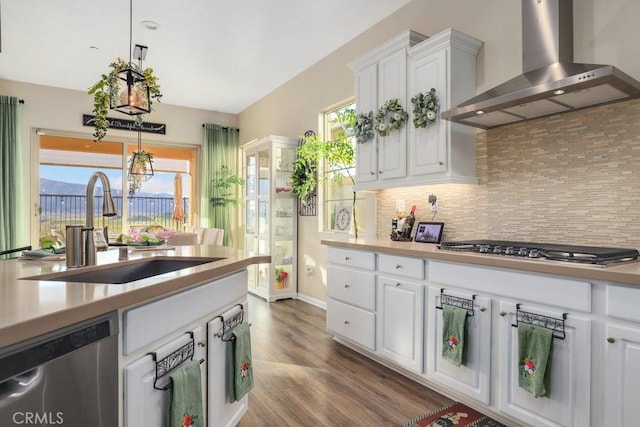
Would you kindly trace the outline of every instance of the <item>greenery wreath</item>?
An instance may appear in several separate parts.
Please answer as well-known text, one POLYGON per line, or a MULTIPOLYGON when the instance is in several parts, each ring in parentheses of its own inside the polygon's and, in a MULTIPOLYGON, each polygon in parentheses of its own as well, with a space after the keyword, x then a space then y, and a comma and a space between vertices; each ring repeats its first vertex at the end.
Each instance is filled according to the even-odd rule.
POLYGON ((426 93, 419 93, 414 97, 410 99, 413 106, 413 123, 416 128, 424 128, 435 122, 437 118, 437 114, 439 107, 439 101, 434 88, 432 88, 426 93))
POLYGON ((387 136, 394 130, 400 128, 408 118, 408 114, 399 103, 399 99, 392 99, 385 102, 381 108, 378 111, 375 117, 375 130, 382 136, 387 136), (388 120, 387 122, 387 116, 390 116, 388 120))
POLYGON ((354 127, 355 137, 358 144, 364 143, 373 138, 374 137, 373 122, 373 110, 368 113, 358 113, 356 119, 354 127))

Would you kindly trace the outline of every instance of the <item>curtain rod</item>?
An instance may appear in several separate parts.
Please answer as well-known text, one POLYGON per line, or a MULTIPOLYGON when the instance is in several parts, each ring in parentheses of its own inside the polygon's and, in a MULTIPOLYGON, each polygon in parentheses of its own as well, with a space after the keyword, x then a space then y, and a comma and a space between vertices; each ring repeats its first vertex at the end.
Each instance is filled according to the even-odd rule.
MULTIPOLYGON (((232 127, 226 127, 222 126, 221 128, 225 130, 232 128, 233 129, 232 127)), ((207 125, 203 123, 202 126, 203 128, 207 125)), ((235 128, 237 132, 238 130, 238 133, 240 129, 239 128, 235 128)))

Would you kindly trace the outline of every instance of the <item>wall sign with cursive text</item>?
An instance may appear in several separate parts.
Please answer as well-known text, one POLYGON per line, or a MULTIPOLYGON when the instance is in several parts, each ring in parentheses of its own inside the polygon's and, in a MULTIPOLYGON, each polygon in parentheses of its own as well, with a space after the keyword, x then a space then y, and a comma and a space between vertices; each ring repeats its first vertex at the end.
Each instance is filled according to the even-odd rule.
MULTIPOLYGON (((108 127, 114 129, 118 129, 132 131, 138 131, 138 126, 134 120, 130 120, 113 118, 107 118, 108 122, 108 127)), ((140 130, 143 132, 158 134, 166 134, 166 124, 162 124, 147 122, 143 122, 140 130)), ((83 114, 82 121, 83 126, 89 126, 93 127, 94 125, 95 116, 91 115, 83 114)))

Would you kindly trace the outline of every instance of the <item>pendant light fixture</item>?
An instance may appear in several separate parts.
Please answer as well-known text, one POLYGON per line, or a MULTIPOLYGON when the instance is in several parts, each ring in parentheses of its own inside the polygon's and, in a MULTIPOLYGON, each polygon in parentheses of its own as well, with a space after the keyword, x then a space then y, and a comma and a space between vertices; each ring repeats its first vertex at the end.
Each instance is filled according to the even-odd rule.
POLYGON ((116 85, 113 89, 117 96, 110 97, 110 108, 128 115, 139 115, 151 112, 150 90, 145 77, 142 71, 142 62, 146 57, 146 53, 149 47, 136 44, 133 49, 132 34, 132 4, 133 0, 130 0, 130 25, 129 54, 129 62, 127 67, 116 74, 116 85), (134 58, 139 62, 136 66, 133 62, 134 58))
POLYGON ((140 190, 142 182, 147 181, 153 177, 154 173, 152 160, 153 156, 151 152, 143 151, 142 146, 142 130, 141 132, 142 123, 137 123, 138 129, 137 150, 133 152, 129 161, 128 179, 129 183, 129 196, 133 196, 136 192, 140 190))

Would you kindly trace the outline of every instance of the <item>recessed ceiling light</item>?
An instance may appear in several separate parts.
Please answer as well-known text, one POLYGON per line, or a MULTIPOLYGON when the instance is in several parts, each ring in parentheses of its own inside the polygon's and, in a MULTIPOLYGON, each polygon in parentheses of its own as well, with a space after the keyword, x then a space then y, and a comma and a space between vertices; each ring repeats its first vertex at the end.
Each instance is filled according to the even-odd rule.
POLYGON ((144 20, 146 21, 142 21, 141 24, 142 25, 146 28, 152 31, 158 30, 160 27, 160 25, 156 22, 148 20, 144 20))
POLYGON ((478 110, 475 112, 477 115, 481 115, 485 113, 483 110, 478 110))
POLYGON ((89 49, 92 50, 99 50, 99 47, 97 46, 89 46, 89 49))
POLYGON ((553 94, 557 95, 561 95, 565 93, 565 91, 560 89, 553 92, 555 93, 553 94))

